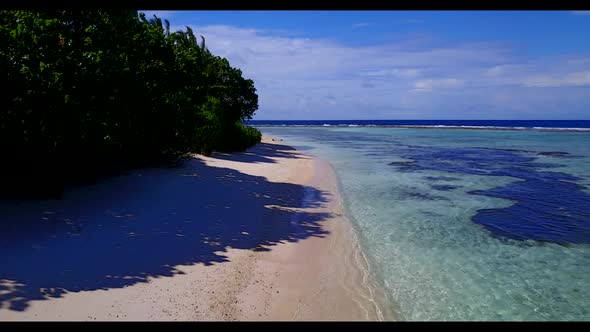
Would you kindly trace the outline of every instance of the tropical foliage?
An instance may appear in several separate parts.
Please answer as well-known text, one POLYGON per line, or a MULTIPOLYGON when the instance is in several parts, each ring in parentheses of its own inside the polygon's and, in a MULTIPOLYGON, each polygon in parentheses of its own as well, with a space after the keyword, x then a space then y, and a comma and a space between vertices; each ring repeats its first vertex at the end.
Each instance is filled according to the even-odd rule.
POLYGON ((0 75, 4 81, 0 101, 0 139, 3 167, 4 189, 31 191, 36 188, 60 191, 64 181, 87 179, 125 169, 176 160, 191 152, 207 154, 214 150, 242 150, 260 141, 260 132, 243 125, 243 121, 251 119, 258 107, 258 98, 253 80, 245 79, 239 69, 231 67, 226 59, 213 55, 207 48, 203 37, 197 38, 191 29, 171 33, 169 22, 155 17, 149 19, 135 11, 109 10, 82 11, 0 11, 0 75), (14 188, 8 188, 7 182, 14 183, 14 188))

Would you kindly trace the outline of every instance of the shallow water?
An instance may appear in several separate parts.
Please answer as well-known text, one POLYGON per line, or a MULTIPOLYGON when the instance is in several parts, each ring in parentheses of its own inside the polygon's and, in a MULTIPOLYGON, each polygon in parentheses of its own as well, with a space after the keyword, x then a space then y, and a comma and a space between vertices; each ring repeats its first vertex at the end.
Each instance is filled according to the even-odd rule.
POLYGON ((364 128, 260 127, 263 134, 284 139, 286 143, 332 163, 340 179, 347 208, 375 274, 374 278, 385 290, 395 313, 404 320, 590 320, 590 172, 590 133, 521 131, 364 128))

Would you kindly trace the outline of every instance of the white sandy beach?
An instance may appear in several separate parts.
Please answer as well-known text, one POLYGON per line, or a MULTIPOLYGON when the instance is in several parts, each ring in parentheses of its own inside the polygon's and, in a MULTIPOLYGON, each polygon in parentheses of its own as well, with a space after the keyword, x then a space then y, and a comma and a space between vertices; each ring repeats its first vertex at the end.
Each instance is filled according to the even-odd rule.
POLYGON ((41 234, 14 236, 26 228, 15 226, 2 240, 8 265, 0 268, 0 320, 355 320, 379 320, 392 318, 380 310, 374 299, 377 295, 367 280, 365 264, 350 223, 343 215, 335 174, 329 164, 309 157, 279 142, 264 138, 262 143, 244 153, 232 154, 215 154, 210 157, 197 156, 182 167, 165 170, 149 170, 124 176, 93 187, 80 189, 60 201, 1 207, 0 216, 21 223, 28 220, 52 225, 28 229, 41 234))

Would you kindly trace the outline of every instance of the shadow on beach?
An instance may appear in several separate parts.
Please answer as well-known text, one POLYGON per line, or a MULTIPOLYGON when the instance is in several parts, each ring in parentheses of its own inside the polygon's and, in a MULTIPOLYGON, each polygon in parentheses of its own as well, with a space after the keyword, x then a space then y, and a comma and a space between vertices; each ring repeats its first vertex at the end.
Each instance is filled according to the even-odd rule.
POLYGON ((276 161, 270 158, 302 158, 298 155, 293 153, 296 149, 286 145, 276 144, 272 144, 261 142, 254 147, 244 152, 227 154, 217 152, 212 154, 211 158, 233 161, 252 163, 276 163, 276 161))
MULTIPOLYGON (((193 158, 174 168, 146 169, 67 192, 61 200, 0 202, 0 309, 22 311, 26 309, 30 301, 61 297, 64 293, 124 287, 147 281, 148 277, 167 277, 182 273, 173 266, 199 264, 209 265, 229 261, 224 251, 228 248, 268 251, 270 247, 281 242, 294 242, 311 237, 324 237, 327 233, 320 224, 331 216, 327 213, 316 213, 293 210, 300 207, 304 194, 313 198, 307 207, 320 207, 326 200, 326 193, 313 188, 294 184, 269 182, 263 177, 248 175, 232 169, 206 166, 203 161, 193 158)), ((271 145, 263 143, 259 146, 235 157, 240 161, 258 162, 273 157, 289 155, 288 149, 279 145, 274 151, 271 145)))

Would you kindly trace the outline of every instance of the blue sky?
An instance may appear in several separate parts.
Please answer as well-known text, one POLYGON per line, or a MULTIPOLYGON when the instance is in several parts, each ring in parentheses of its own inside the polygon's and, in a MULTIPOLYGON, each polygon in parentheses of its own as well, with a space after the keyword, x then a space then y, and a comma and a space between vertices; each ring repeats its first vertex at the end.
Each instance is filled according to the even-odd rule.
POLYGON ((254 80, 258 91, 260 108, 254 119, 590 119, 590 11, 272 11, 145 11, 170 20, 173 31, 190 25, 196 33, 205 36, 208 47, 215 54, 226 57, 234 67, 241 68, 245 76, 254 80))

